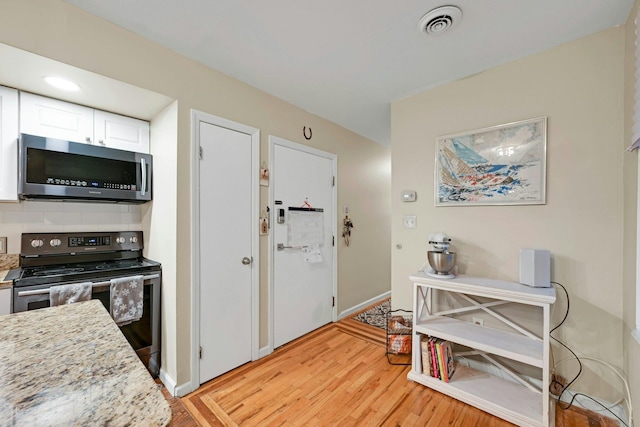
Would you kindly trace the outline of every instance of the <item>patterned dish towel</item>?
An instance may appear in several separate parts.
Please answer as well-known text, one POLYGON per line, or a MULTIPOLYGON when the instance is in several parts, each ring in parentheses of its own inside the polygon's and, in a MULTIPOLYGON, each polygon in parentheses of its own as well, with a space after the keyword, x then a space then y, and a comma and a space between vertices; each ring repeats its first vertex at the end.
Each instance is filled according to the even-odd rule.
POLYGON ((118 326, 122 326, 138 320, 143 316, 143 275, 138 275, 124 278, 114 279, 110 280, 110 313, 115 322, 118 326))
POLYGON ((87 282, 85 283, 78 283, 53 286, 50 289, 50 306, 55 306, 75 303, 78 302, 90 300, 92 295, 92 282, 87 282))

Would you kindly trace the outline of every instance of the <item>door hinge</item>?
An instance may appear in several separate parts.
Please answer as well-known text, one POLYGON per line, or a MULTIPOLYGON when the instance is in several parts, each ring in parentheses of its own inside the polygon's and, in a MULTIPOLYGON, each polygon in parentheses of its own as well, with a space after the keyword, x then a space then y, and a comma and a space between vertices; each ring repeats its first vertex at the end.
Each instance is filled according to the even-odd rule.
POLYGON ((335 246, 335 236, 332 236, 332 246, 335 246))
POLYGON ((333 296, 332 299, 332 307, 335 307, 335 296, 333 296))
POLYGON ((332 187, 335 187, 335 176, 332 176, 332 187))
POLYGON ((203 355, 203 350, 201 346, 199 348, 199 358, 202 359, 203 355))
POLYGON ((199 146, 199 159, 202 160, 203 158, 203 150, 202 146, 199 146))

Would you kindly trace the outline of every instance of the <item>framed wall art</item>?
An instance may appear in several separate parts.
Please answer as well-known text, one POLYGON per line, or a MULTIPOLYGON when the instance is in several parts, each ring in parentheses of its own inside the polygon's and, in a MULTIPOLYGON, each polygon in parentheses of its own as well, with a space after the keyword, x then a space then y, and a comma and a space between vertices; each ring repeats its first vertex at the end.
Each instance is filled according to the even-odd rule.
POLYGON ((546 137, 547 117, 542 117, 455 134, 438 137, 436 141, 435 160, 435 206, 490 205, 520 205, 545 203, 546 172, 546 137))

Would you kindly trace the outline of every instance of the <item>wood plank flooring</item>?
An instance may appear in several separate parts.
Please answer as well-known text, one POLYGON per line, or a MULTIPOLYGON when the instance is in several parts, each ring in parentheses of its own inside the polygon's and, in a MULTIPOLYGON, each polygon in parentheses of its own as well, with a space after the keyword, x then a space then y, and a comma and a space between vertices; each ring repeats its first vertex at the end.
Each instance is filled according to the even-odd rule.
MULTIPOLYGON (((449 397, 407 380, 408 366, 390 365, 385 356, 385 331, 351 319, 328 325, 278 349, 265 358, 242 366, 205 384, 196 391, 180 400, 200 426, 297 426, 301 425, 318 426, 510 426, 511 424, 449 397)), ((586 411, 556 409, 556 427, 618 425, 611 420, 586 411)), ((174 420, 174 427, 183 427, 174 420)))
MULTIPOLYGON (((377 426, 510 426, 511 424, 475 408, 407 380, 408 366, 390 365, 385 356, 385 331, 349 319, 328 325, 276 350, 273 354, 258 361, 247 364, 209 382, 181 400, 200 426, 267 426, 292 425, 327 426, 331 425, 352 426, 358 425, 377 426)), ((609 426, 607 419, 597 418, 590 413, 557 410, 555 426, 609 426)))

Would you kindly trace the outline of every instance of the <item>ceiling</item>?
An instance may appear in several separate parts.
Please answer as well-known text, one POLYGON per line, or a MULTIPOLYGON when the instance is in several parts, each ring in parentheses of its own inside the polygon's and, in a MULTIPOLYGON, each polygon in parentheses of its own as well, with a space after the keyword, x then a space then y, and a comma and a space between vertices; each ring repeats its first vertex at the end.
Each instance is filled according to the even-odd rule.
POLYGON ((19 49, 0 43, 0 63, 13 65, 9 67, 0 67, 0 81, 2 85, 103 110, 146 120, 151 120, 168 105, 172 102, 171 98, 164 95, 131 85, 19 49), (42 76, 64 76, 81 86, 83 90, 75 92, 59 90, 45 83, 42 76))
POLYGON ((383 145, 390 145, 390 103, 432 87, 475 74, 496 66, 624 23, 633 4, 633 0, 412 0, 393 1, 373 0, 280 0, 273 2, 261 0, 64 0, 70 3, 173 50, 338 124, 383 145), (463 11, 457 26, 442 34, 430 35, 418 31, 418 20, 430 10, 443 5, 455 5, 463 11))

